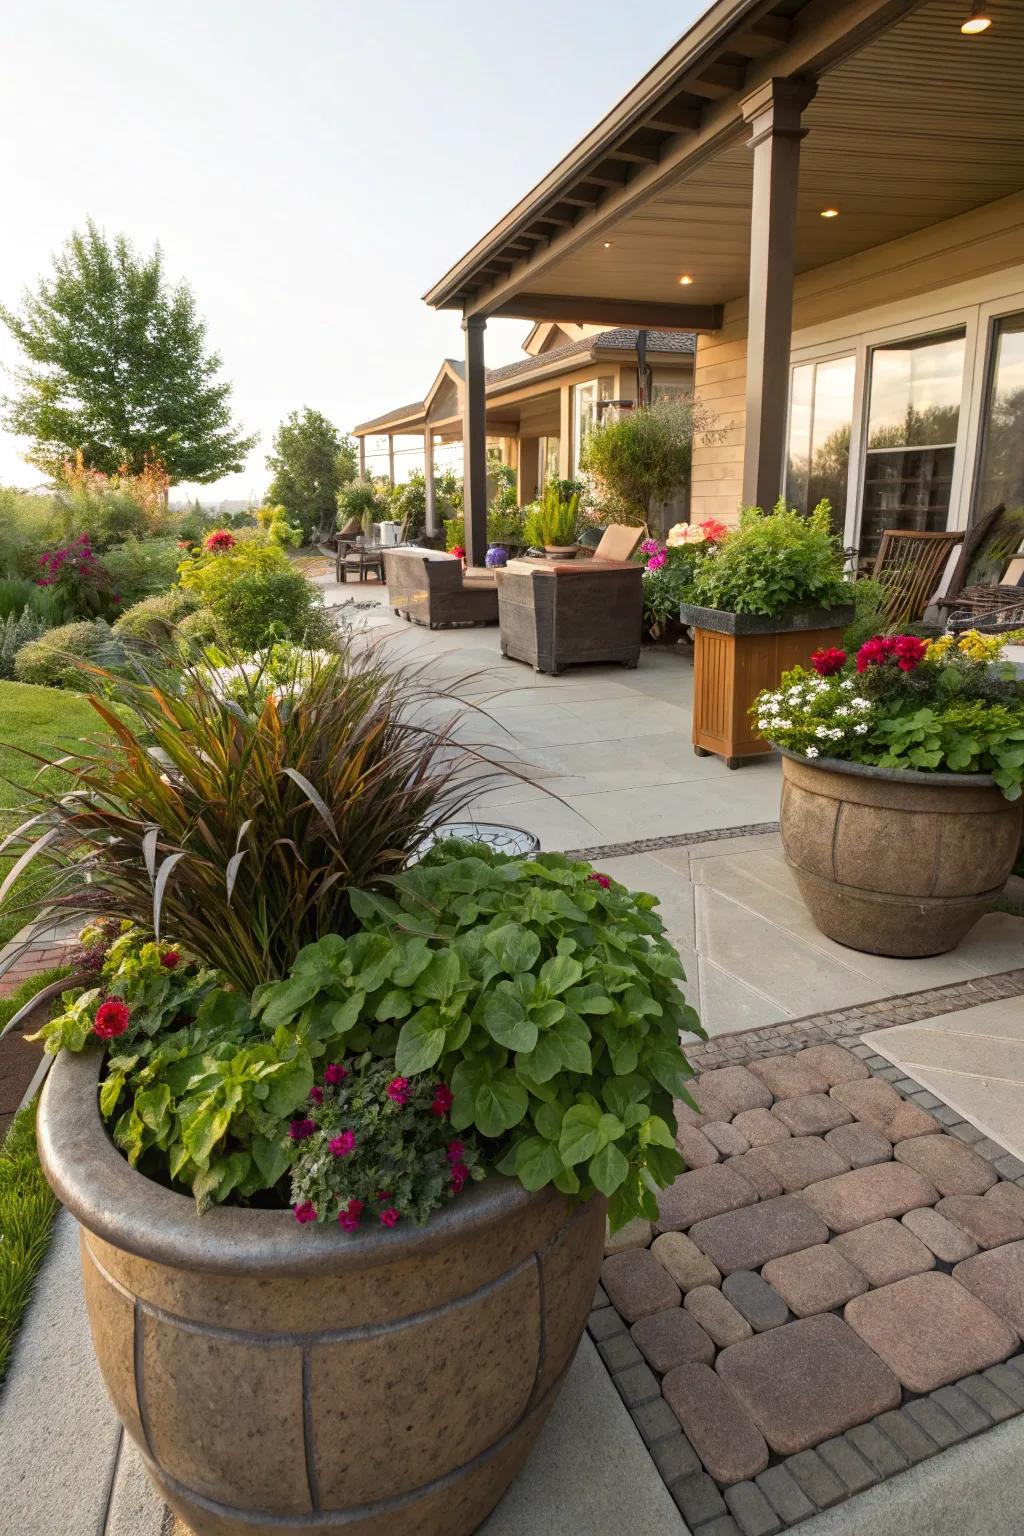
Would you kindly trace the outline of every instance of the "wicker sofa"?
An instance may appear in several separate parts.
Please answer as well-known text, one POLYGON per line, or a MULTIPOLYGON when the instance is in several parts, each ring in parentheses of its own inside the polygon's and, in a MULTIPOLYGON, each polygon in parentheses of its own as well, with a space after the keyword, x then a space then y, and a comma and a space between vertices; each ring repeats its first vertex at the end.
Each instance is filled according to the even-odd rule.
POLYGON ((498 618, 498 598, 496 586, 490 572, 469 576, 464 575, 461 559, 446 554, 419 549, 384 549, 383 554, 385 579, 391 606, 396 614, 433 629, 447 625, 496 623, 498 618))
POLYGON ((513 561, 496 573, 502 655, 530 663, 536 671, 557 675, 565 666, 588 662, 619 663, 635 669, 640 657, 643 602, 641 565, 630 561, 594 560, 567 562, 513 561))

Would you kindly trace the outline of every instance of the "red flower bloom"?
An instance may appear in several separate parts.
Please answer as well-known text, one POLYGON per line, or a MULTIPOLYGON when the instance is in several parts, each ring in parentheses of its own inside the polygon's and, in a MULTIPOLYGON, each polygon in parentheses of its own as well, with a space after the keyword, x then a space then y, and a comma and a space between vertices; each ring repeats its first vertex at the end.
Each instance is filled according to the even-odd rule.
POLYGON ((356 1139, 353 1131, 349 1129, 342 1132, 329 1142, 329 1150, 333 1156, 346 1156, 352 1152, 356 1144, 356 1139))
POLYGON ((458 1140, 454 1140, 447 1145, 447 1158, 450 1164, 460 1162, 464 1154, 464 1144, 458 1140))
POLYGON ((393 1207, 387 1207, 379 1213, 379 1217, 380 1223, 386 1227, 390 1228, 394 1227, 400 1218, 400 1213, 393 1207))
POLYGON ((353 1197, 338 1213, 338 1222, 342 1229, 348 1232, 354 1232, 360 1224, 360 1218, 364 1208, 363 1202, 353 1197))
POLYGON ((460 559, 465 559, 466 551, 464 547, 460 545, 455 545, 450 552, 453 556, 460 559))
POLYGON ((310 1089, 309 1096, 309 1100, 316 1105, 322 1104, 324 1096, 322 1088, 315 1085, 310 1089))
POLYGON ((176 968, 180 961, 180 953, 176 950, 170 950, 163 953, 160 957, 160 964, 167 969, 172 970, 176 968))
POLYGON ((450 1186, 453 1193, 457 1194, 461 1192, 469 1176, 468 1166, 461 1162, 455 1162, 451 1168, 450 1186))
POLYGON ((295 1219, 301 1224, 309 1223, 317 1219, 317 1214, 316 1209, 312 1202, 308 1201, 304 1201, 295 1205, 293 1208, 295 1219))
POLYGON ((609 889, 612 883, 610 877, 593 871, 588 878, 599 885, 603 889, 609 889))
POLYGON ((237 542, 233 534, 225 530, 215 530, 208 535, 204 541, 203 548, 209 552, 222 552, 234 547, 237 542))
POLYGON ((718 520, 711 518, 702 520, 698 525, 704 533, 706 541, 714 543, 721 542, 729 533, 729 527, 718 520))
POLYGON ((400 1107, 404 1107, 408 1104, 411 1092, 411 1088, 407 1077, 397 1076, 388 1083, 385 1091, 388 1098, 400 1107))
POLYGON ((291 1123, 289 1127, 289 1137, 296 1142, 303 1141, 313 1135, 316 1129, 315 1123, 310 1119, 306 1118, 291 1123))
POLYGON ((127 1030, 130 1019, 130 1009, 122 1002, 115 999, 106 999, 97 1010, 92 1031, 101 1039, 110 1039, 120 1036, 127 1030))
POLYGON ((325 1083, 331 1086, 337 1086, 347 1078, 348 1074, 347 1069, 339 1063, 331 1063, 325 1068, 324 1077, 325 1083))
POLYGON ((438 1084, 435 1089, 431 1107, 431 1113, 440 1118, 447 1116, 453 1105, 453 1096, 449 1088, 443 1084, 438 1084))
POLYGON ((391 1201, 392 1195, 391 1191, 383 1190, 375 1192, 374 1199, 379 1202, 386 1202, 391 1201))
POLYGON ((856 661, 858 673, 863 673, 871 665, 883 665, 891 659, 895 661, 900 670, 907 672, 914 671, 924 658, 927 647, 925 641, 909 635, 894 636, 875 636, 864 643, 858 651, 856 661))
POLYGON ((847 659, 846 652, 840 648, 830 647, 814 652, 811 657, 811 663, 816 673, 822 677, 829 677, 840 671, 845 664, 847 659))

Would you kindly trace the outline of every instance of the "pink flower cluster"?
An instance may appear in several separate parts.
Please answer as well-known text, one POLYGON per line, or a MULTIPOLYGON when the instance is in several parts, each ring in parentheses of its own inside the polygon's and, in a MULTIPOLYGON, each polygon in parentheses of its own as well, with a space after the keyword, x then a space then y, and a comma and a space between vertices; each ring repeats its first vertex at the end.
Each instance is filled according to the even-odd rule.
POLYGON ((596 872, 592 872, 588 877, 589 880, 598 884, 601 888, 606 890, 610 888, 611 884, 611 879, 607 875, 596 872))
POLYGON ((412 1090, 408 1078, 401 1076, 395 1076, 387 1085, 385 1091, 388 1098, 399 1107, 407 1107, 412 1090))
POLYGON ((914 671, 924 659, 927 648, 926 642, 914 636, 901 635, 897 636, 875 636, 864 643, 857 652, 856 665, 858 673, 862 673, 872 666, 882 666, 893 660, 901 671, 908 672, 914 671))
POLYGON ((463 1142, 455 1140, 449 1143, 447 1147, 447 1157, 450 1168, 450 1186, 454 1194, 461 1193, 469 1176, 469 1169, 462 1160, 465 1148, 463 1142))
MULTIPOLYGON (((83 533, 72 543, 59 549, 41 554, 36 562, 43 573, 36 577, 35 584, 41 587, 52 586, 67 578, 108 590, 110 584, 107 572, 92 550, 89 533, 83 533)), ((111 594, 111 600, 116 604, 121 603, 118 594, 111 594)))
POLYGON ((233 534, 226 530, 221 529, 212 531, 204 540, 203 547, 206 551, 213 553, 223 552, 234 547, 237 542, 233 534))

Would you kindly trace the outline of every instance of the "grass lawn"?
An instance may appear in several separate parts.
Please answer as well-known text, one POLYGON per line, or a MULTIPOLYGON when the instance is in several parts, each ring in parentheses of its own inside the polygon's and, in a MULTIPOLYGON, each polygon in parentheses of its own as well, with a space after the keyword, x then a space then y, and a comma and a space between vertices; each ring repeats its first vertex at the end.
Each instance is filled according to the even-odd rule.
MULTIPOLYGON (((16 785, 28 783, 36 771, 34 765, 10 748, 15 747, 58 756, 79 736, 95 734, 102 724, 83 697, 71 691, 0 681, 0 838, 20 823, 19 809, 28 797, 16 785)), ((4 944, 32 917, 44 901, 50 878, 49 866, 39 860, 28 869, 0 906, 0 947, 4 944), (30 903, 34 911, 13 911, 30 903)), ((0 855, 0 882, 4 878, 14 859, 0 855)))

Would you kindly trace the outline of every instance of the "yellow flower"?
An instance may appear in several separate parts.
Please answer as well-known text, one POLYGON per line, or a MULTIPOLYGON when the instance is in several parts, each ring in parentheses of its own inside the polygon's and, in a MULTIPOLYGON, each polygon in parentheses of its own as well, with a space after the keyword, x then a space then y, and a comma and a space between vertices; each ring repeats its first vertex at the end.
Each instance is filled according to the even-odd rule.
POLYGON ((945 634, 940 637, 929 642, 925 654, 925 659, 930 662, 937 662, 946 656, 953 645, 954 639, 952 635, 945 634))
POLYGON ((959 637, 958 650, 971 661, 980 662, 993 660, 1001 653, 1004 643, 1003 637, 996 635, 983 635, 975 630, 969 630, 959 637))

